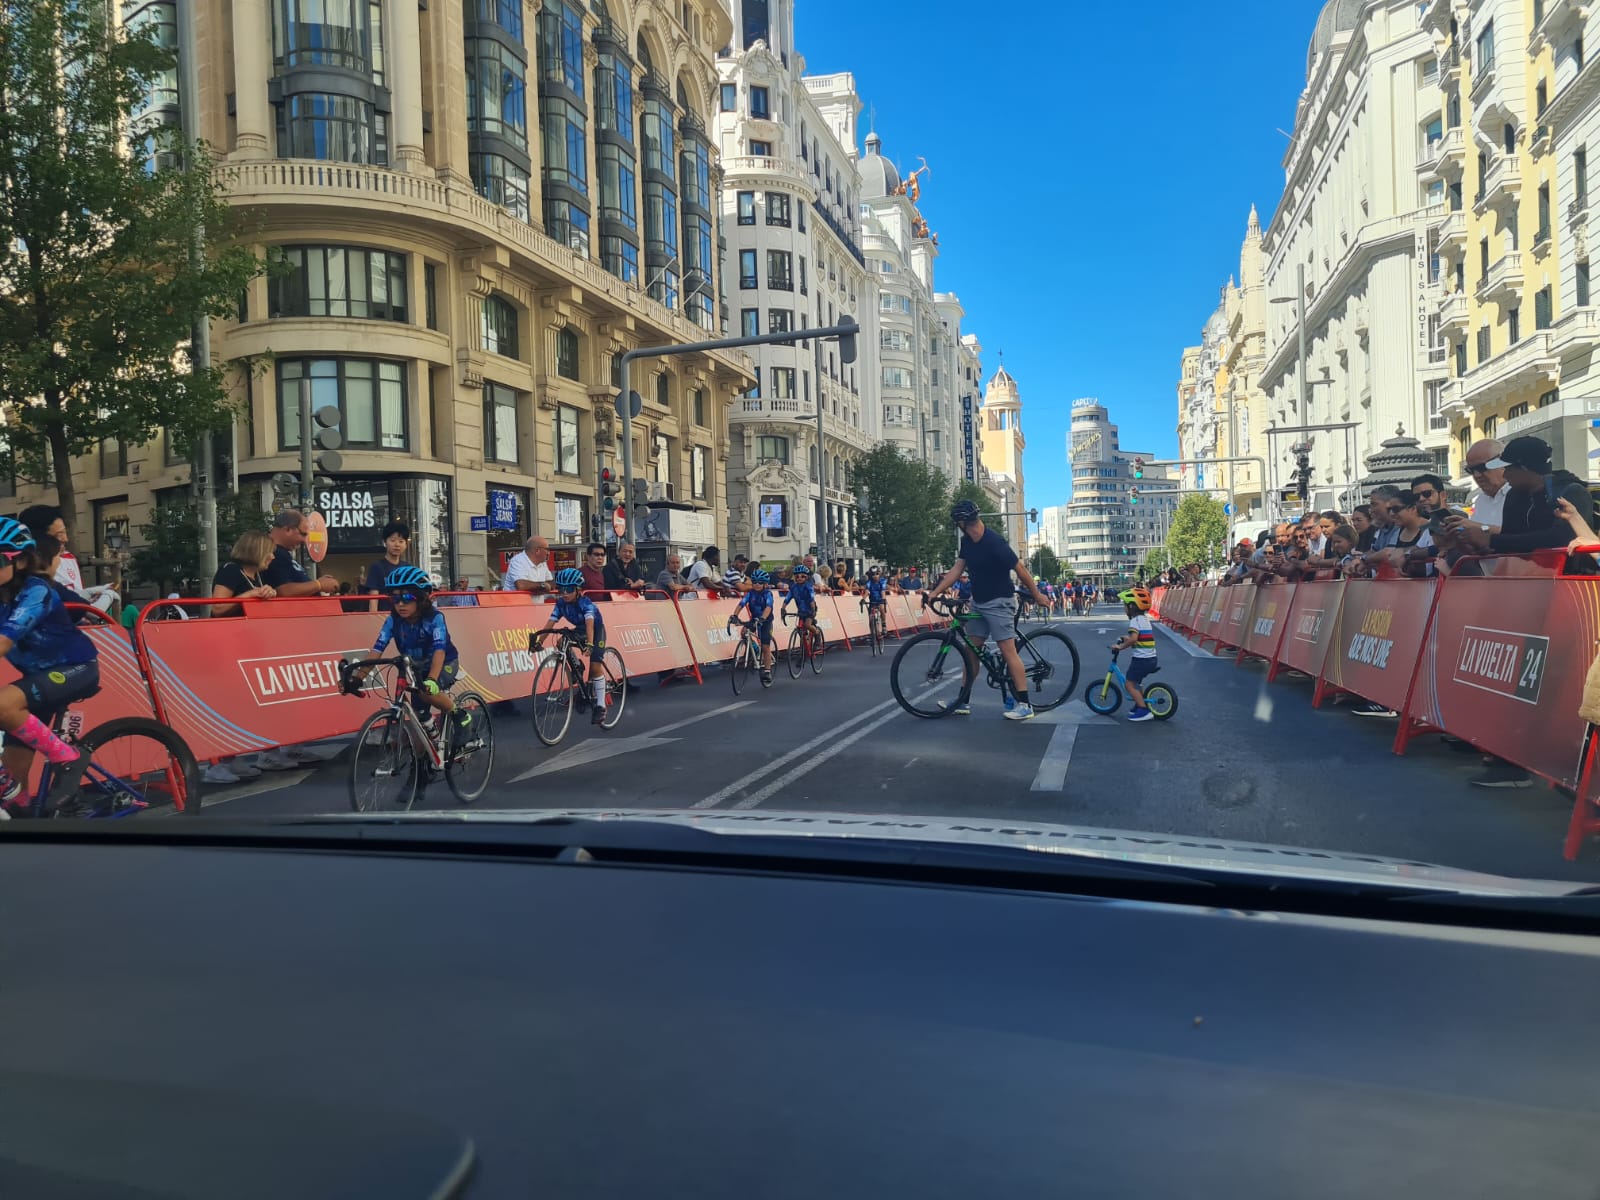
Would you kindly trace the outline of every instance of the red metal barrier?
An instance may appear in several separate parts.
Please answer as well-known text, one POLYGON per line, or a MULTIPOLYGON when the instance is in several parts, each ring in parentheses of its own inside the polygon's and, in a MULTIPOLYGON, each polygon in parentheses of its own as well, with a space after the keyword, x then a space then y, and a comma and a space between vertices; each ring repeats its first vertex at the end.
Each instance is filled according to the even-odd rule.
POLYGON ((1315 679, 1320 678, 1337 625, 1345 587, 1344 581, 1303 582, 1293 585, 1294 591, 1286 627, 1268 676, 1270 682, 1285 668, 1297 670, 1315 679))
POLYGON ((1333 635, 1333 644, 1325 658, 1312 703, 1317 707, 1330 695, 1340 691, 1349 692, 1397 711, 1403 708, 1426 634, 1439 587, 1434 580, 1347 580, 1333 635))
POLYGON ((1224 590, 1230 593, 1247 592, 1252 594, 1250 616, 1235 662, 1240 665, 1248 658, 1257 658, 1269 663, 1269 680, 1272 676, 1287 627, 1297 585, 1289 584, 1259 588, 1249 585, 1234 585, 1224 590))

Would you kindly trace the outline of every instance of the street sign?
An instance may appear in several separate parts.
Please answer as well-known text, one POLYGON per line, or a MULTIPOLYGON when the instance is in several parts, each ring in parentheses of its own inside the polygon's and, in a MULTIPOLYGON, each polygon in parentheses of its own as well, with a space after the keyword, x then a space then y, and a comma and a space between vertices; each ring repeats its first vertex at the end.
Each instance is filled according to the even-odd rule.
POLYGON ((626 520, 624 510, 619 508, 613 515, 612 522, 612 527, 615 534, 620 538, 625 534, 626 526, 626 520))
POLYGON ((638 418, 642 411, 642 399, 637 391, 630 390, 626 399, 620 394, 615 398, 614 405, 618 416, 634 419, 638 418))
POLYGON ((326 522, 322 514, 314 511, 306 514, 307 535, 306 546, 308 555, 313 562, 321 563, 327 555, 329 542, 326 522))
POLYGON ((1232 516, 1234 512, 1234 504, 1228 503, 1224 505, 1225 516, 1226 515, 1232 516))
POLYGON ((489 529, 489 519, 487 515, 470 517, 470 527, 472 532, 487 532, 489 529))
POLYGON ((498 530, 517 529, 517 498, 515 493, 500 489, 488 489, 489 508, 488 519, 488 528, 498 530))

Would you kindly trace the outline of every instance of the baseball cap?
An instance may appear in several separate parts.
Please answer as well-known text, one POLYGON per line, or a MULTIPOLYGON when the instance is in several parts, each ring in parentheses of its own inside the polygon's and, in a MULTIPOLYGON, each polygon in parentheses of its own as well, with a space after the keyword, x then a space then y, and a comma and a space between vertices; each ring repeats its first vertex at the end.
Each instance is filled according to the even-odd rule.
POLYGON ((1551 466, 1551 447, 1544 440, 1531 436, 1521 436, 1513 439, 1506 443, 1501 455, 1485 464, 1488 469, 1499 469, 1509 467, 1517 467, 1541 474, 1549 473, 1551 466))

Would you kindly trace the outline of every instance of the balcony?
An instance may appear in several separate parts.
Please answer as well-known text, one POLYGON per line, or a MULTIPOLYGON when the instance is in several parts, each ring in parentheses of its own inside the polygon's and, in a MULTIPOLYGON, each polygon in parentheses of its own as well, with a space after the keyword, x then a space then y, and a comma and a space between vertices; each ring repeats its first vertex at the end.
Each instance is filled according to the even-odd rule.
POLYGON ((1521 292, 1525 279, 1521 250, 1513 250, 1508 252, 1492 265, 1478 287, 1477 296, 1481 303, 1493 302, 1502 306, 1517 306, 1520 302, 1521 292))
POLYGON ((1588 19, 1592 5, 1588 0, 1544 0, 1543 17, 1535 22, 1529 45, 1530 56, 1536 56, 1547 45, 1551 45, 1569 31, 1569 26, 1582 23, 1588 19))
MULTIPOLYGON (((1561 357, 1554 330, 1540 330, 1523 338, 1520 342, 1477 366, 1452 383, 1460 388, 1460 401, 1473 412, 1496 408, 1512 395, 1556 386, 1559 382, 1561 357)), ((1452 410, 1450 389, 1446 388, 1440 411, 1447 414, 1452 410)))
POLYGON ((1460 126, 1445 132, 1441 137, 1425 143, 1420 153, 1417 166, 1419 173, 1428 178, 1449 175, 1457 178, 1464 170, 1466 158, 1466 144, 1464 131, 1460 126))
POLYGON ((1437 229, 1438 239, 1438 250, 1441 255, 1450 254, 1458 254, 1465 247, 1467 236, 1467 223, 1465 211, 1459 210, 1443 212, 1438 219, 1437 229))
POLYGON ((1479 107, 1483 98, 1494 85, 1496 74, 1496 55, 1492 50, 1486 55, 1477 53, 1475 49, 1472 56, 1472 76, 1470 92, 1475 108, 1479 107))
POLYGON ((1475 213, 1481 217, 1491 208, 1510 207, 1520 196, 1522 183, 1520 162, 1514 154, 1501 153, 1492 162, 1482 184, 1482 191, 1474 206, 1475 213))
POLYGON ((815 199, 816 189, 810 177, 798 164, 776 156, 747 156, 726 156, 720 160, 724 175, 724 183, 730 186, 735 183, 758 185, 765 183, 779 183, 795 188, 804 193, 808 201, 815 199))
POLYGON ((798 399, 740 398, 730 411, 730 415, 737 418, 772 418, 788 420, 814 420, 814 409, 798 399))
POLYGON ((1469 301, 1465 293, 1457 291, 1440 294, 1438 309, 1440 336, 1446 336, 1465 333, 1468 327, 1469 315, 1469 301))

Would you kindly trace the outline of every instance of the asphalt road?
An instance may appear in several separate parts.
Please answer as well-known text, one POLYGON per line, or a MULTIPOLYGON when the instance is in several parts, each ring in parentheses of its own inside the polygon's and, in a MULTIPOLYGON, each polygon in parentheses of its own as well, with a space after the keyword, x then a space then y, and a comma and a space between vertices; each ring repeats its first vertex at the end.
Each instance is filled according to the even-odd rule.
MULTIPOLYGON (((1263 667, 1191 654, 1166 628, 1160 634, 1161 678, 1178 690, 1181 708, 1172 721, 1137 724, 1091 715, 1080 698, 1091 674, 1105 670, 1106 647, 1123 629, 1120 614, 1103 607, 1098 615, 1052 621, 1071 635, 1084 663, 1076 697, 1054 712, 1020 723, 1003 721, 998 693, 979 687, 971 716, 922 721, 903 712, 890 694, 887 676, 898 642, 877 659, 864 649, 830 652, 821 675, 791 680, 780 665, 774 686, 733 695, 724 671, 711 669, 704 684, 645 682, 632 692, 618 728, 597 733, 576 713, 565 745, 549 750, 535 740, 527 711, 497 720, 494 780, 475 808, 520 809, 576 806, 798 810, 1036 821, 1196 837, 1219 837, 1411 859, 1497 874, 1600 882, 1600 845, 1572 864, 1560 857, 1570 801, 1542 785, 1522 790, 1483 790, 1468 786, 1479 760, 1424 737, 1402 758, 1391 753, 1395 721, 1358 717, 1339 707, 1311 708, 1311 681, 1285 676, 1268 688, 1263 667)), ((205 814, 221 818, 347 811, 348 749, 316 768, 275 774, 207 792, 205 814)), ((442 781, 427 789, 421 807, 451 811, 456 805, 442 781)))

